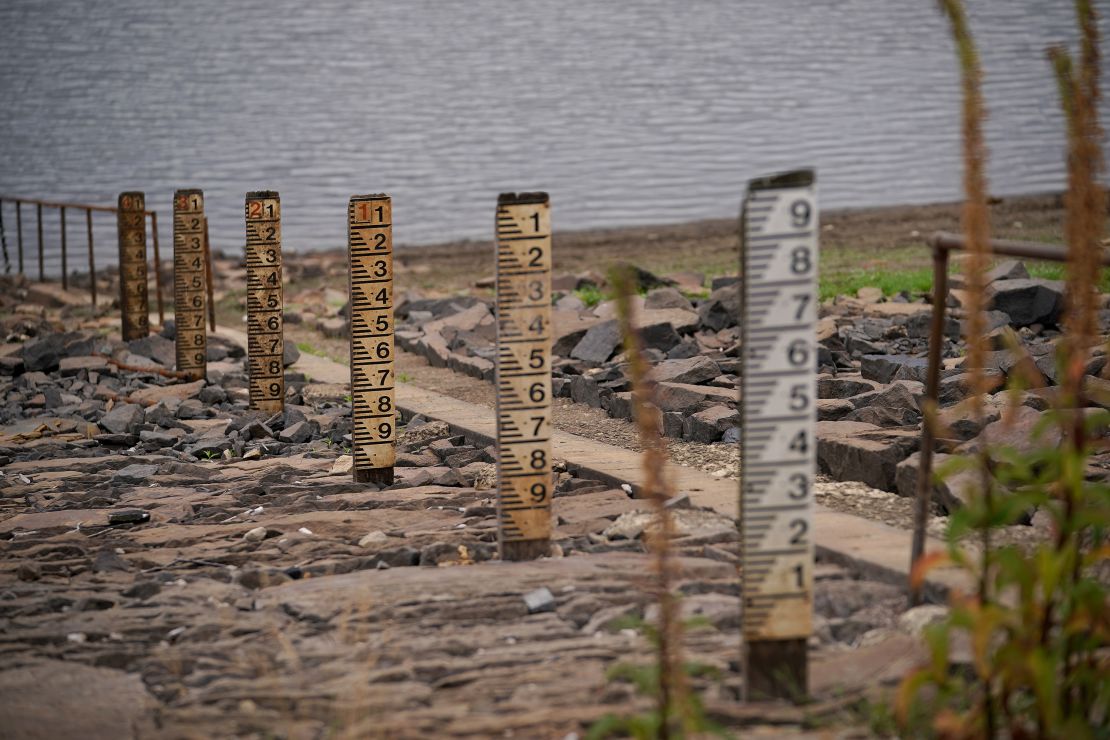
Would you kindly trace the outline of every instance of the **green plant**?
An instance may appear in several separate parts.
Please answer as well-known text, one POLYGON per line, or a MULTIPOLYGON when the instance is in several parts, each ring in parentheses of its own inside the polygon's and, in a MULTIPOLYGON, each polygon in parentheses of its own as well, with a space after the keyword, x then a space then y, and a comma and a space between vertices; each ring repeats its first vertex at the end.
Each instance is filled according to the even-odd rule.
MULTIPOLYGON (((953 594, 949 617, 926 630, 931 661, 902 681, 895 709, 903 730, 946 737, 1089 738, 1110 736, 1110 616, 1106 566, 1110 556, 1110 484, 1087 476, 1091 454, 1105 446, 1097 434, 1110 427, 1110 411, 1089 408, 1084 376, 1095 336, 1101 234, 1105 218, 1105 196, 1096 179, 1102 171, 1101 132, 1097 117, 1099 55, 1096 16, 1089 0, 1077 0, 1082 45, 1078 70, 1064 49, 1050 49, 1068 129, 1067 278, 1066 334, 1056 347, 1060 385, 1053 405, 1030 430, 1022 450, 1010 445, 981 445, 978 454, 954 460, 937 474, 972 470, 979 486, 949 521, 947 552, 924 557, 913 566, 915 586, 939 563, 951 563, 974 578, 975 592, 953 594), (1051 524, 1052 538, 1030 547, 994 546, 990 534, 998 528, 1016 523, 1034 509, 1044 513, 1051 524), (951 653, 962 637, 968 654, 966 670, 952 671, 951 653), (960 544, 969 534, 979 538, 979 553, 969 555, 960 544)), ((974 52, 958 0, 942 0, 967 67, 967 48, 974 52)), ((1013 387, 1016 402, 1022 389, 1020 377, 1013 387)))
POLYGON ((402 371, 402 372, 397 373, 397 378, 398 382, 405 383, 412 382, 413 376, 406 372, 402 371))
POLYGON ((641 457, 643 477, 638 495, 651 504, 655 517, 654 525, 644 533, 652 560, 652 580, 650 591, 658 606, 658 625, 644 625, 643 629, 655 648, 656 662, 648 667, 613 666, 614 676, 631 679, 640 691, 654 699, 655 708, 649 714, 623 717, 608 716, 591 727, 590 737, 599 738, 618 732, 631 733, 637 737, 666 739, 687 737, 691 733, 710 729, 699 700, 689 691, 687 666, 682 657, 682 624, 679 619, 678 597, 673 590, 679 573, 671 545, 675 530, 671 514, 665 505, 671 490, 665 474, 667 448, 660 432, 662 427, 660 411, 654 400, 654 386, 648 382, 649 369, 639 332, 635 329, 633 295, 636 288, 633 268, 617 267, 611 273, 609 282, 615 289, 617 314, 631 377, 634 415, 643 451, 641 457))
POLYGON ((587 308, 592 308, 608 298, 601 289, 591 283, 587 283, 574 291, 574 294, 585 304, 587 308))
POLYGON ((205 459, 210 461, 216 457, 216 453, 211 450, 205 450, 201 452, 204 455, 205 459))

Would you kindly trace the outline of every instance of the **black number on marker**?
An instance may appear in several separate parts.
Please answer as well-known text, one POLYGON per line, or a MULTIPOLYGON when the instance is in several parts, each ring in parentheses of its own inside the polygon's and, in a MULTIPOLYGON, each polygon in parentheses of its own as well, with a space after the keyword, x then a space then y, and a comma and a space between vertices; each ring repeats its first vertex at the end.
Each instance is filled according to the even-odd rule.
POLYGON ((792 203, 790 210, 793 228, 803 228, 809 225, 812 210, 808 201, 803 200, 799 200, 792 203))
POLYGON ((789 527, 794 532, 789 542, 792 545, 799 545, 806 544, 805 535, 808 530, 808 525, 805 520, 797 519, 790 522, 789 527))
POLYGON ((539 417, 530 417, 531 421, 535 422, 535 426, 533 432, 533 436, 538 436, 541 428, 546 418, 541 416, 539 417))
POLYGON ((808 450, 808 438, 805 430, 801 430, 793 438, 789 446, 789 450, 805 455, 808 450))
POLYGON ((379 436, 384 439, 389 437, 391 433, 392 428, 390 424, 386 422, 382 422, 378 427, 379 436))
POLYGON ((545 391, 542 383, 537 382, 532 385, 529 390, 529 397, 532 402, 537 403, 542 402, 545 397, 545 391))
POLYGON ((803 365, 808 361, 809 355, 809 348, 806 340, 795 340, 789 345, 787 355, 788 362, 792 365, 797 366, 803 365))
POLYGON ((542 367, 544 363, 543 350, 537 348, 531 350, 528 366, 533 369, 538 369, 542 367))
POLYGON ((793 249, 791 253, 791 272, 795 274, 803 274, 809 272, 812 267, 812 262, 810 252, 808 247, 800 246, 793 249))
POLYGON ((545 499, 547 490, 545 485, 541 483, 534 483, 529 490, 534 503, 540 503, 545 499))
POLYGON ((798 294, 793 297, 799 304, 795 314, 795 318, 798 322, 802 320, 806 309, 810 303, 811 297, 809 294, 798 294))
POLYGON ((791 388, 789 408, 793 411, 801 411, 806 409, 809 404, 809 399, 807 394, 805 385, 795 385, 791 388))
POLYGON ((528 253, 531 258, 527 266, 532 267, 542 267, 543 249, 537 246, 529 248, 528 253))
POLYGON ((789 481, 792 487, 788 491, 788 495, 791 499, 796 500, 804 499, 808 495, 809 489, 809 479, 805 474, 799 473, 795 473, 790 476, 789 481))
POLYGON ((531 452, 530 465, 533 469, 542 469, 546 464, 546 456, 544 450, 534 450, 531 452))

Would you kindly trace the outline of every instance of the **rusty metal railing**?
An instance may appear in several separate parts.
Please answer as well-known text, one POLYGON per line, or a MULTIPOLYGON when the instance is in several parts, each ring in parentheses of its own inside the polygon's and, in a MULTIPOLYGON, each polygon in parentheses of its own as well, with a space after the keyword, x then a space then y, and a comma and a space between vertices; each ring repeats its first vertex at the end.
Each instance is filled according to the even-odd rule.
MULTIPOLYGON (((0 196, 0 233, 4 233, 3 208, 5 203, 13 203, 15 208, 18 273, 25 274, 25 254, 23 234, 23 205, 34 206, 36 217, 38 280, 45 283, 45 249, 43 231, 43 208, 54 208, 59 210, 61 277, 63 290, 68 290, 68 248, 66 224, 67 210, 84 211, 85 215, 90 290, 92 305, 97 306, 96 276, 92 212, 117 213, 117 207, 6 196, 0 196)), ((157 212, 148 210, 143 213, 149 217, 152 239, 157 309, 160 323, 164 323, 164 303, 159 246, 157 212)), ((10 260, 5 233, 2 245, 6 273, 10 273, 10 260)))
MULTIPOLYGON (((963 235, 937 231, 927 242, 932 250, 934 276, 926 385, 923 409, 926 413, 922 430, 913 537, 911 548, 911 569, 923 554, 933 486, 932 467, 935 440, 935 431, 928 414, 938 409, 940 370, 948 288, 949 252, 968 249, 963 235)), ((1056 262, 1067 262, 1067 251, 1065 246, 1025 241, 991 239, 990 244, 991 253, 995 255, 1056 262)), ((919 590, 911 590, 911 602, 920 604, 921 596, 919 590)), ((1110 256, 1104 254, 1101 259, 1102 266, 1110 266, 1110 256)))

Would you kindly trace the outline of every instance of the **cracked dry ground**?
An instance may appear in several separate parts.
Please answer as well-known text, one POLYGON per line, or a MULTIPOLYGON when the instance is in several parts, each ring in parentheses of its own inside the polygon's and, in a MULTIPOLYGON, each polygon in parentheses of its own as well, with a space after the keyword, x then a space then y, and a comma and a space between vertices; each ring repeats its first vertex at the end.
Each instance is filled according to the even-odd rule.
MULTIPOLYGON (((554 503, 561 556, 532 563, 495 562, 494 493, 462 485, 423 485, 428 467, 399 467, 400 484, 387 491, 352 482, 348 473, 332 473, 336 452, 311 449, 284 457, 192 463, 157 455, 58 456, 9 464, 4 468, 0 530, 0 725, 15 737, 575 737, 603 714, 639 712, 647 705, 627 683, 606 680, 606 669, 619 661, 650 662, 650 647, 638 633, 618 627, 620 616, 652 614, 645 582, 650 563, 634 530, 623 539, 613 528, 643 506, 620 491, 562 475, 554 503), (548 610, 530 614, 522 596, 544 587, 554 596, 548 610), (109 514, 138 509, 149 512, 149 522, 108 525, 109 514), (135 465, 152 465, 152 475, 134 476, 135 465)), ((799 732, 815 720, 853 723, 843 710, 858 689, 898 678, 914 660, 913 639, 895 629, 901 597, 895 587, 861 581, 834 566, 819 566, 816 596, 819 628, 813 643, 813 693, 826 701, 807 708, 750 708, 739 704, 739 605, 735 531, 730 521, 706 512, 675 543, 682 559, 683 610, 706 617, 708 626, 688 633, 689 658, 715 666, 721 677, 697 682, 711 714, 728 726, 799 732)), ((408 447, 414 460, 455 445, 444 425, 429 424, 432 433, 408 447)))

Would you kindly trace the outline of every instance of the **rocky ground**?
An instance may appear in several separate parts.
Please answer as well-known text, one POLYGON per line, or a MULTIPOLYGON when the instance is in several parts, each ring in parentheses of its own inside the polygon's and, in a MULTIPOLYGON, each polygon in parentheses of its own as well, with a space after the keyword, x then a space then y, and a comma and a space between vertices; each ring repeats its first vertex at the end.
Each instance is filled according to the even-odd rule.
MULTIPOLYGON (((654 615, 644 589, 643 504, 600 482, 557 473, 555 556, 533 564, 495 562, 494 450, 453 435, 442 422, 405 418, 395 484, 383 490, 351 481, 349 404, 344 387, 317 382, 297 369, 298 351, 345 357, 344 261, 338 252, 287 258, 287 406, 275 417, 249 412, 243 347, 210 336, 208 380, 189 383, 173 377, 172 322, 149 338, 123 344, 112 307, 95 312, 56 287, 9 280, 0 293, 0 646, 0 725, 17 737, 581 737, 601 715, 643 712, 647 701, 627 682, 605 677, 616 663, 651 661, 648 641, 622 618, 654 615)), ((712 718, 735 731, 860 737, 877 728, 881 713, 863 708, 919 659, 917 633, 942 610, 930 605, 906 612, 901 589, 825 562, 818 566, 812 651, 814 704, 804 707, 747 707, 739 703, 737 546, 734 522, 709 510, 678 508, 684 611, 708 623, 687 636, 691 657, 718 670, 695 682, 712 718)), ((906 528, 911 520, 928 311, 921 296, 864 291, 821 306, 819 502, 906 528)), ((736 376, 740 365, 735 278, 684 269, 644 274, 638 315, 653 358, 673 461, 727 479, 738 476, 736 376)), ((435 259, 398 259, 398 378, 477 404, 491 405, 493 321, 487 273, 452 272, 450 291, 414 287, 435 259)), ((556 427, 636 450, 627 379, 603 276, 564 269, 556 277, 556 427)), ((1032 427, 1052 393, 1060 285, 1025 277, 1019 264, 998 267, 991 341, 1000 349, 1005 331, 1015 331, 1045 384, 1020 398, 1019 429, 1032 427)), ((959 281, 955 281, 942 392, 954 448, 998 435, 1003 396, 993 397, 985 430, 960 414, 959 281)), ((217 254, 217 297, 223 323, 242 318, 242 264, 217 254)), ((938 491, 934 533, 961 499, 958 479, 938 491)), ((596 248, 609 236, 564 237, 571 250, 596 248)), ((1016 369, 1001 348, 991 359, 999 381, 1016 369)), ((1102 355, 1089 368, 1091 388, 1101 388, 1102 355)), ((112 295, 112 278, 103 275, 101 295, 112 295)), ((1012 537, 1040 536, 1032 525, 1012 537)))
MULTIPOLYGON (((384 489, 351 482, 349 422, 341 388, 312 381, 290 368, 286 411, 269 417, 248 411, 243 348, 213 338, 207 382, 172 378, 172 329, 124 344, 114 336, 114 318, 28 304, 25 286, 7 284, 0 369, 0 655, 0 724, 11 737, 579 737, 602 715, 643 712, 647 702, 628 682, 606 678, 606 670, 621 662, 650 662, 650 645, 626 618, 653 618, 643 575, 650 570, 641 537, 650 516, 625 491, 558 472, 554 509, 557 520, 554 557, 537 563, 496 563, 493 450, 454 436, 445 423, 408 418, 399 445, 397 483, 384 489)), ((694 681, 711 717, 726 727, 798 734, 827 725, 842 737, 866 733, 865 697, 896 680, 918 658, 915 636, 939 607, 906 611, 902 590, 829 564, 819 564, 815 597, 816 627, 812 643, 814 705, 755 709, 739 703, 737 546, 735 522, 710 510, 676 507, 683 611, 706 622, 687 636, 690 658, 715 667, 715 675, 694 681)))

